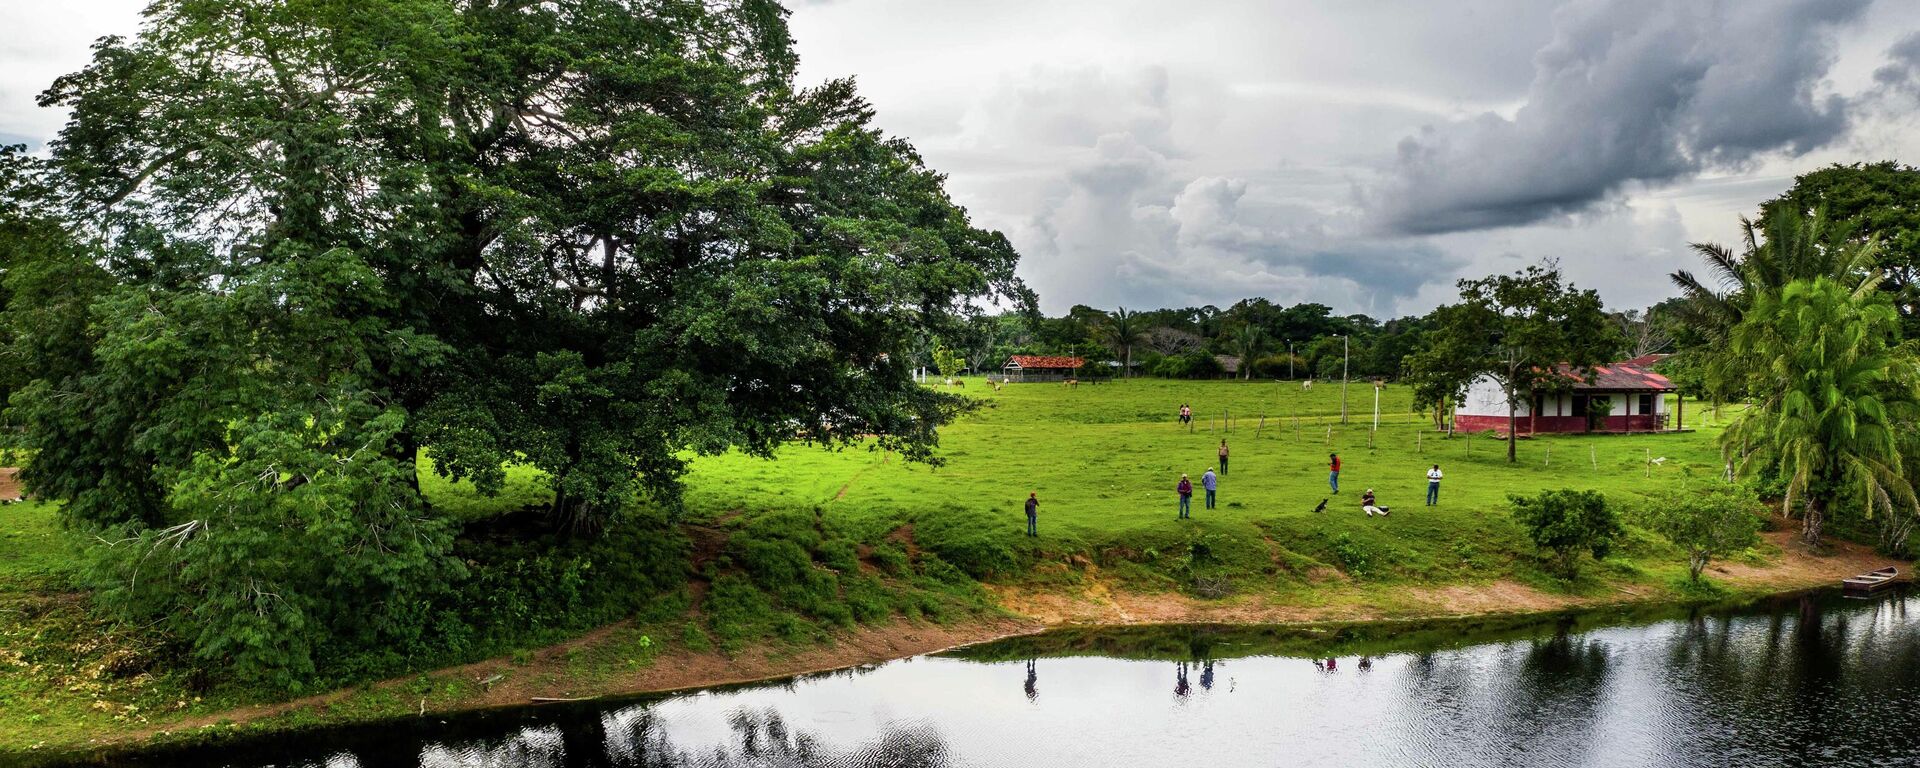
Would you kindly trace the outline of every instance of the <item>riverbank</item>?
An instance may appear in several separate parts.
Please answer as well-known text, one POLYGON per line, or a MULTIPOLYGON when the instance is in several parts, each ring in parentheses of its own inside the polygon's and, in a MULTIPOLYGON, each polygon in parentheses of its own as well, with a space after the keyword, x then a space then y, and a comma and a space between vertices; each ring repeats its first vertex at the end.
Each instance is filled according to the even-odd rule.
MULTIPOLYGON (((1306 625, 1371 621, 1443 620, 1487 616, 1508 616, 1684 602, 1700 598, 1645 584, 1618 585, 1585 594, 1557 593, 1510 581, 1425 587, 1349 583, 1327 586, 1313 603, 1287 601, 1279 594, 1247 594, 1221 600, 1127 590, 1105 579, 1094 569, 1073 588, 1047 590, 1021 586, 990 586, 1003 612, 940 623, 902 619, 837 633, 830 643, 799 645, 769 639, 732 654, 683 642, 684 625, 672 623, 641 627, 622 622, 546 648, 289 701, 172 717, 157 712, 145 722, 126 721, 70 741, 42 741, 14 754, 33 762, 93 758, 105 764, 116 751, 154 745, 201 742, 408 717, 436 716, 537 703, 627 696, 757 681, 882 662, 1061 627, 1197 623, 1306 625)), ((1816 556, 1796 546, 1788 530, 1766 534, 1779 554, 1766 563, 1726 563, 1709 570, 1730 601, 1831 586, 1846 575, 1896 563, 1855 544, 1836 542, 1831 552, 1816 556)))

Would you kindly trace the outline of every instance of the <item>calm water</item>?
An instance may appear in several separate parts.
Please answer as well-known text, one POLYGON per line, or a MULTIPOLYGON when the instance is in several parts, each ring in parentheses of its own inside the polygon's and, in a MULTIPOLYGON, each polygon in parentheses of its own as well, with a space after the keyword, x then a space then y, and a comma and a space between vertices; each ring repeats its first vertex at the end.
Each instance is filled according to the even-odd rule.
POLYGON ((1190 627, 1112 632, 1064 632, 779 683, 633 701, 417 721, 113 762, 149 766, 569 766, 1042 766, 1143 765, 1400 766, 1599 766, 1920 765, 1920 619, 1906 595, 1859 602, 1823 595, 1772 601, 1736 610, 1651 616, 1588 615, 1531 623, 1494 622, 1334 630, 1190 627))

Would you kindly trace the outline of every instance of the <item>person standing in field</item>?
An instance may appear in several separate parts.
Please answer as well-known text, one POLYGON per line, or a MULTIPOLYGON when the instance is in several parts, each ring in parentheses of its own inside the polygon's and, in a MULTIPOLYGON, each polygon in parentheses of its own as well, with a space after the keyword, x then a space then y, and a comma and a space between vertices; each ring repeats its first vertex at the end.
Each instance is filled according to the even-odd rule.
POLYGON ((1176 488, 1179 498, 1179 519, 1190 519, 1190 501, 1193 491, 1193 486, 1187 475, 1183 473, 1176 488))
POLYGON ((1192 412, 1189 405, 1183 403, 1179 410, 1179 420, 1183 425, 1191 423, 1192 418, 1192 412))
POLYGON ((1341 469, 1341 463, 1340 459, 1336 453, 1329 453, 1330 462, 1329 466, 1330 472, 1329 479, 1329 483, 1332 493, 1338 494, 1339 490, 1339 476, 1341 469))
POLYGON ((1229 448, 1226 440, 1223 438, 1218 449, 1219 469, 1220 474, 1223 475, 1228 472, 1229 454, 1229 448))
POLYGON ((1428 484, 1426 502, 1427 506, 1436 506, 1441 482, 1443 474, 1438 464, 1434 464, 1427 474, 1428 484))
POLYGON ((1027 521, 1027 535, 1030 537, 1037 537, 1037 509, 1038 505, 1037 496, 1037 492, 1032 492, 1025 503, 1025 510, 1027 521))
POLYGON ((1216 502, 1217 478, 1213 471, 1210 469, 1203 473, 1201 484, 1205 493, 1204 500, 1206 509, 1214 509, 1216 502))

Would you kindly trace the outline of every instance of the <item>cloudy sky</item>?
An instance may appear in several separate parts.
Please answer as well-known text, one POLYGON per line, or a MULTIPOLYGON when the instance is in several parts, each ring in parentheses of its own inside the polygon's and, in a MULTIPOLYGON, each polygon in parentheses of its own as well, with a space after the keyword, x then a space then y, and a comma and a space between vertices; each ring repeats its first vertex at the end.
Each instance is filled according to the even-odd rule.
MULTIPOLYGON (((1052 314, 1079 302, 1105 308, 1221 304, 1256 294, 1281 303, 1312 301, 1383 316, 1423 311, 1452 297, 1454 281, 1551 259, 1614 306, 1642 306, 1669 296, 1665 273, 1690 264, 1688 241, 1732 239, 1739 216, 1788 186, 1794 174, 1832 163, 1894 159, 1920 164, 1920 17, 1909 0, 1666 2, 1623 0, 1306 3, 1265 0, 802 0, 792 14, 806 81, 855 76, 886 130, 912 139, 979 224, 1006 232, 1023 255, 1021 271, 1052 314)), ((73 0, 0 6, 0 142, 39 144, 55 133, 63 116, 33 107, 32 96, 57 75, 83 65, 94 37, 137 30, 139 0, 73 0)))

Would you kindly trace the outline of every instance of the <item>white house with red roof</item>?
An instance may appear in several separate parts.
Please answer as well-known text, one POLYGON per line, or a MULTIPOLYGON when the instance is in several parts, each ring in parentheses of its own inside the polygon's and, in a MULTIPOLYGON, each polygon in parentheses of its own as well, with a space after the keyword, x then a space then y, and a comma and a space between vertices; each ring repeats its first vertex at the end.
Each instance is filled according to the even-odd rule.
MULTIPOLYGON (((1630 360, 1592 367, 1582 375, 1567 374, 1575 380, 1565 392, 1534 392, 1528 400, 1514 404, 1515 430, 1518 434, 1599 432, 1614 433, 1658 431, 1681 428, 1680 413, 1676 411, 1670 425, 1667 395, 1678 390, 1668 378, 1651 370, 1650 366, 1665 356, 1649 355, 1630 360)), ((1507 432, 1509 426, 1507 397, 1496 379, 1489 376, 1475 381, 1454 413, 1455 430, 1507 432)))

